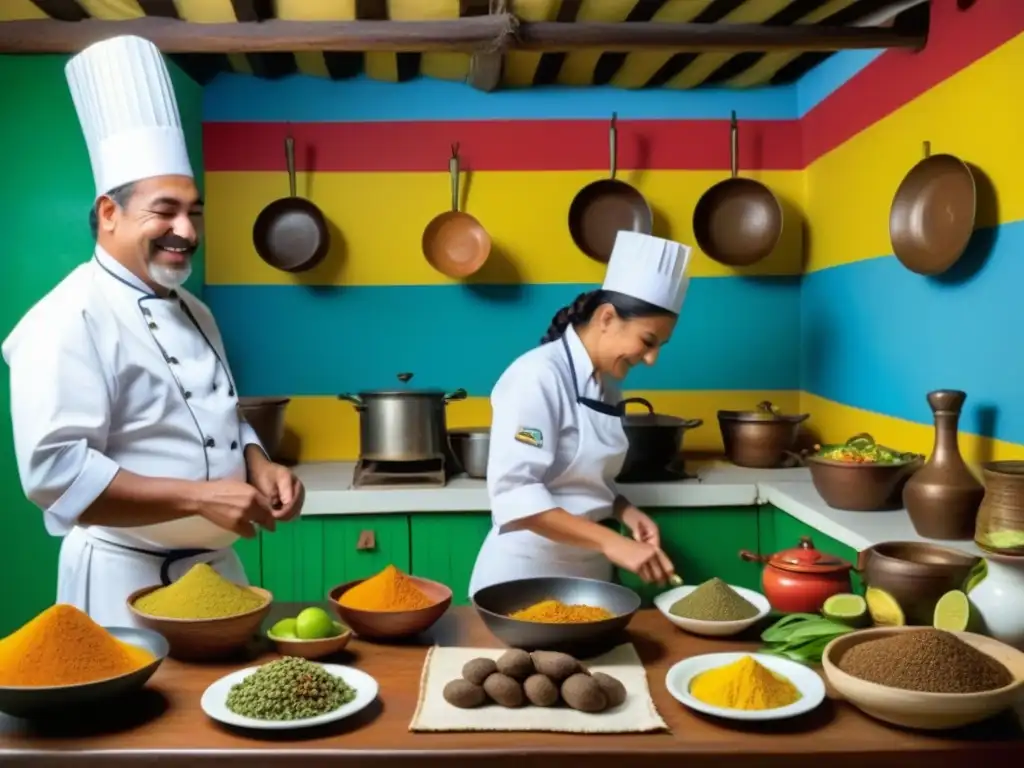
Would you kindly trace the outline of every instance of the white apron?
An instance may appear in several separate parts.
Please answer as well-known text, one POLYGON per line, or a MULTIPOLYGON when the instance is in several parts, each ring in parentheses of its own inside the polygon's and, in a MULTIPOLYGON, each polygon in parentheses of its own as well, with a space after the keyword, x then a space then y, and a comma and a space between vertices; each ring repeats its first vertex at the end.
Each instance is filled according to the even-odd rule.
MULTIPOLYGON (((119 386, 106 454, 125 469, 140 475, 202 481, 228 478, 245 481, 246 475, 242 431, 237 409, 237 396, 218 333, 204 307, 186 301, 184 292, 173 292, 166 299, 155 295, 109 256, 99 252, 91 265, 105 272, 96 282, 112 309, 116 344, 105 351, 112 355, 119 386)), ((197 515, 165 523, 131 528, 75 527, 63 540, 59 561, 57 601, 75 605, 105 626, 130 626, 134 623, 125 600, 135 590, 176 580, 196 562, 208 562, 225 577, 242 584, 248 583, 241 563, 231 547, 238 537, 197 515)))
MULTIPOLYGON (((612 516, 615 494, 612 484, 623 465, 628 447, 628 440, 622 424, 622 408, 580 397, 579 386, 567 342, 562 338, 574 385, 579 435, 577 452, 565 471, 546 484, 557 505, 572 514, 584 515, 594 522, 599 522, 612 516)), ((470 584, 470 595, 487 586, 508 581, 533 577, 568 576, 610 581, 613 575, 613 566, 602 553, 556 542, 529 531, 501 533, 495 525, 488 534, 477 558, 470 584)))

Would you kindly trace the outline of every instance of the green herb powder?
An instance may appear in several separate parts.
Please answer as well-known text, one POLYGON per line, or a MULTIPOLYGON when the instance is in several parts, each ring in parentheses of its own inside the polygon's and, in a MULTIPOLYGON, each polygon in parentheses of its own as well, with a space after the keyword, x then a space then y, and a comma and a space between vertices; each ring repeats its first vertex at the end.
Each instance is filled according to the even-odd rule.
POLYGON ((246 679, 232 687, 227 698, 226 705, 229 710, 242 716, 263 720, 289 721, 310 718, 333 711, 355 698, 356 692, 340 678, 328 673, 319 665, 298 657, 287 657, 262 666, 246 679))
POLYGON ((720 579, 716 577, 702 584, 689 594, 674 603, 669 610, 671 614, 683 618, 706 621, 734 621, 752 618, 759 613, 758 609, 720 579))

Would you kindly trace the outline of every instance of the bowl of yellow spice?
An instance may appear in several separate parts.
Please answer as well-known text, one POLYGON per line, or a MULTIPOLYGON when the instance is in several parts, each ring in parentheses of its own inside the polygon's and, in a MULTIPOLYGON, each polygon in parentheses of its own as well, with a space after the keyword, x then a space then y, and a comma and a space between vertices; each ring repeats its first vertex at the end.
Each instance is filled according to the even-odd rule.
POLYGON ((495 584, 477 591, 472 598, 474 606, 487 627, 497 638, 512 647, 533 650, 599 649, 612 641, 625 629, 640 606, 641 599, 632 589, 616 584, 598 580, 570 577, 532 577, 495 584))
POLYGON ((48 608, 13 633, 0 640, 0 711, 16 717, 33 718, 57 715, 131 693, 143 687, 167 655, 168 645, 163 637, 147 629, 122 627, 102 627, 73 605, 57 604, 48 608))
POLYGON ((371 578, 350 581, 335 587, 328 594, 329 601, 343 623, 361 637, 369 639, 393 639, 415 635, 426 630, 439 620, 451 604, 453 595, 450 588, 438 582, 405 574, 393 565, 389 565, 371 578))
POLYGON ((167 639, 170 646, 169 654, 172 658, 195 661, 219 659, 229 656, 244 647, 258 631, 270 608, 272 597, 271 593, 261 588, 239 585, 223 577, 207 563, 195 564, 182 578, 166 586, 150 586, 132 593, 127 600, 128 608, 140 625, 157 632, 167 639))
POLYGON ((825 697, 825 684, 813 669, 790 660, 765 654, 733 652, 700 655, 685 659, 672 666, 666 676, 666 688, 675 699, 688 708, 709 715, 732 720, 778 720, 806 714, 821 704, 825 697))

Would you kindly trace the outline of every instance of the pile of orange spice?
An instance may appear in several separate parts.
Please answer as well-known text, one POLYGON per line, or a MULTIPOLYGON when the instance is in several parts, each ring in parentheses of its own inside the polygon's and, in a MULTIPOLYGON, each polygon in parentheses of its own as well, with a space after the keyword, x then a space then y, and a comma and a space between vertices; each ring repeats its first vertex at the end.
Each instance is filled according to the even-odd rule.
POLYGON ((548 599, 512 613, 508 617, 521 621, 544 623, 585 623, 605 620, 613 618, 614 614, 605 608, 580 604, 574 605, 569 605, 553 599, 548 599))
POLYGON ((348 590, 337 601, 344 607, 357 610, 387 612, 417 610, 431 606, 435 602, 425 595, 410 578, 393 565, 389 565, 379 573, 348 590))
POLYGON ((47 687, 91 683, 132 673, 152 663, 155 659, 149 652, 118 640, 84 613, 72 605, 58 604, 47 609, 16 631, 0 641, 0 687, 47 687))

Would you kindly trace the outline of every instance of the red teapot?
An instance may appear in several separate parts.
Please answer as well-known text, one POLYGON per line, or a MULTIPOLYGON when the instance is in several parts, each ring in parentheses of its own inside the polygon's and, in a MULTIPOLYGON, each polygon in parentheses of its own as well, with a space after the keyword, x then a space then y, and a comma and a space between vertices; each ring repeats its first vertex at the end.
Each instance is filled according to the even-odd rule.
POLYGON ((762 590, 774 610, 785 613, 818 613, 829 596, 852 592, 851 573, 853 567, 851 563, 816 549, 810 537, 802 535, 797 547, 766 556, 753 553, 748 550, 741 550, 738 557, 749 562, 759 562, 765 565, 762 574, 762 590))

